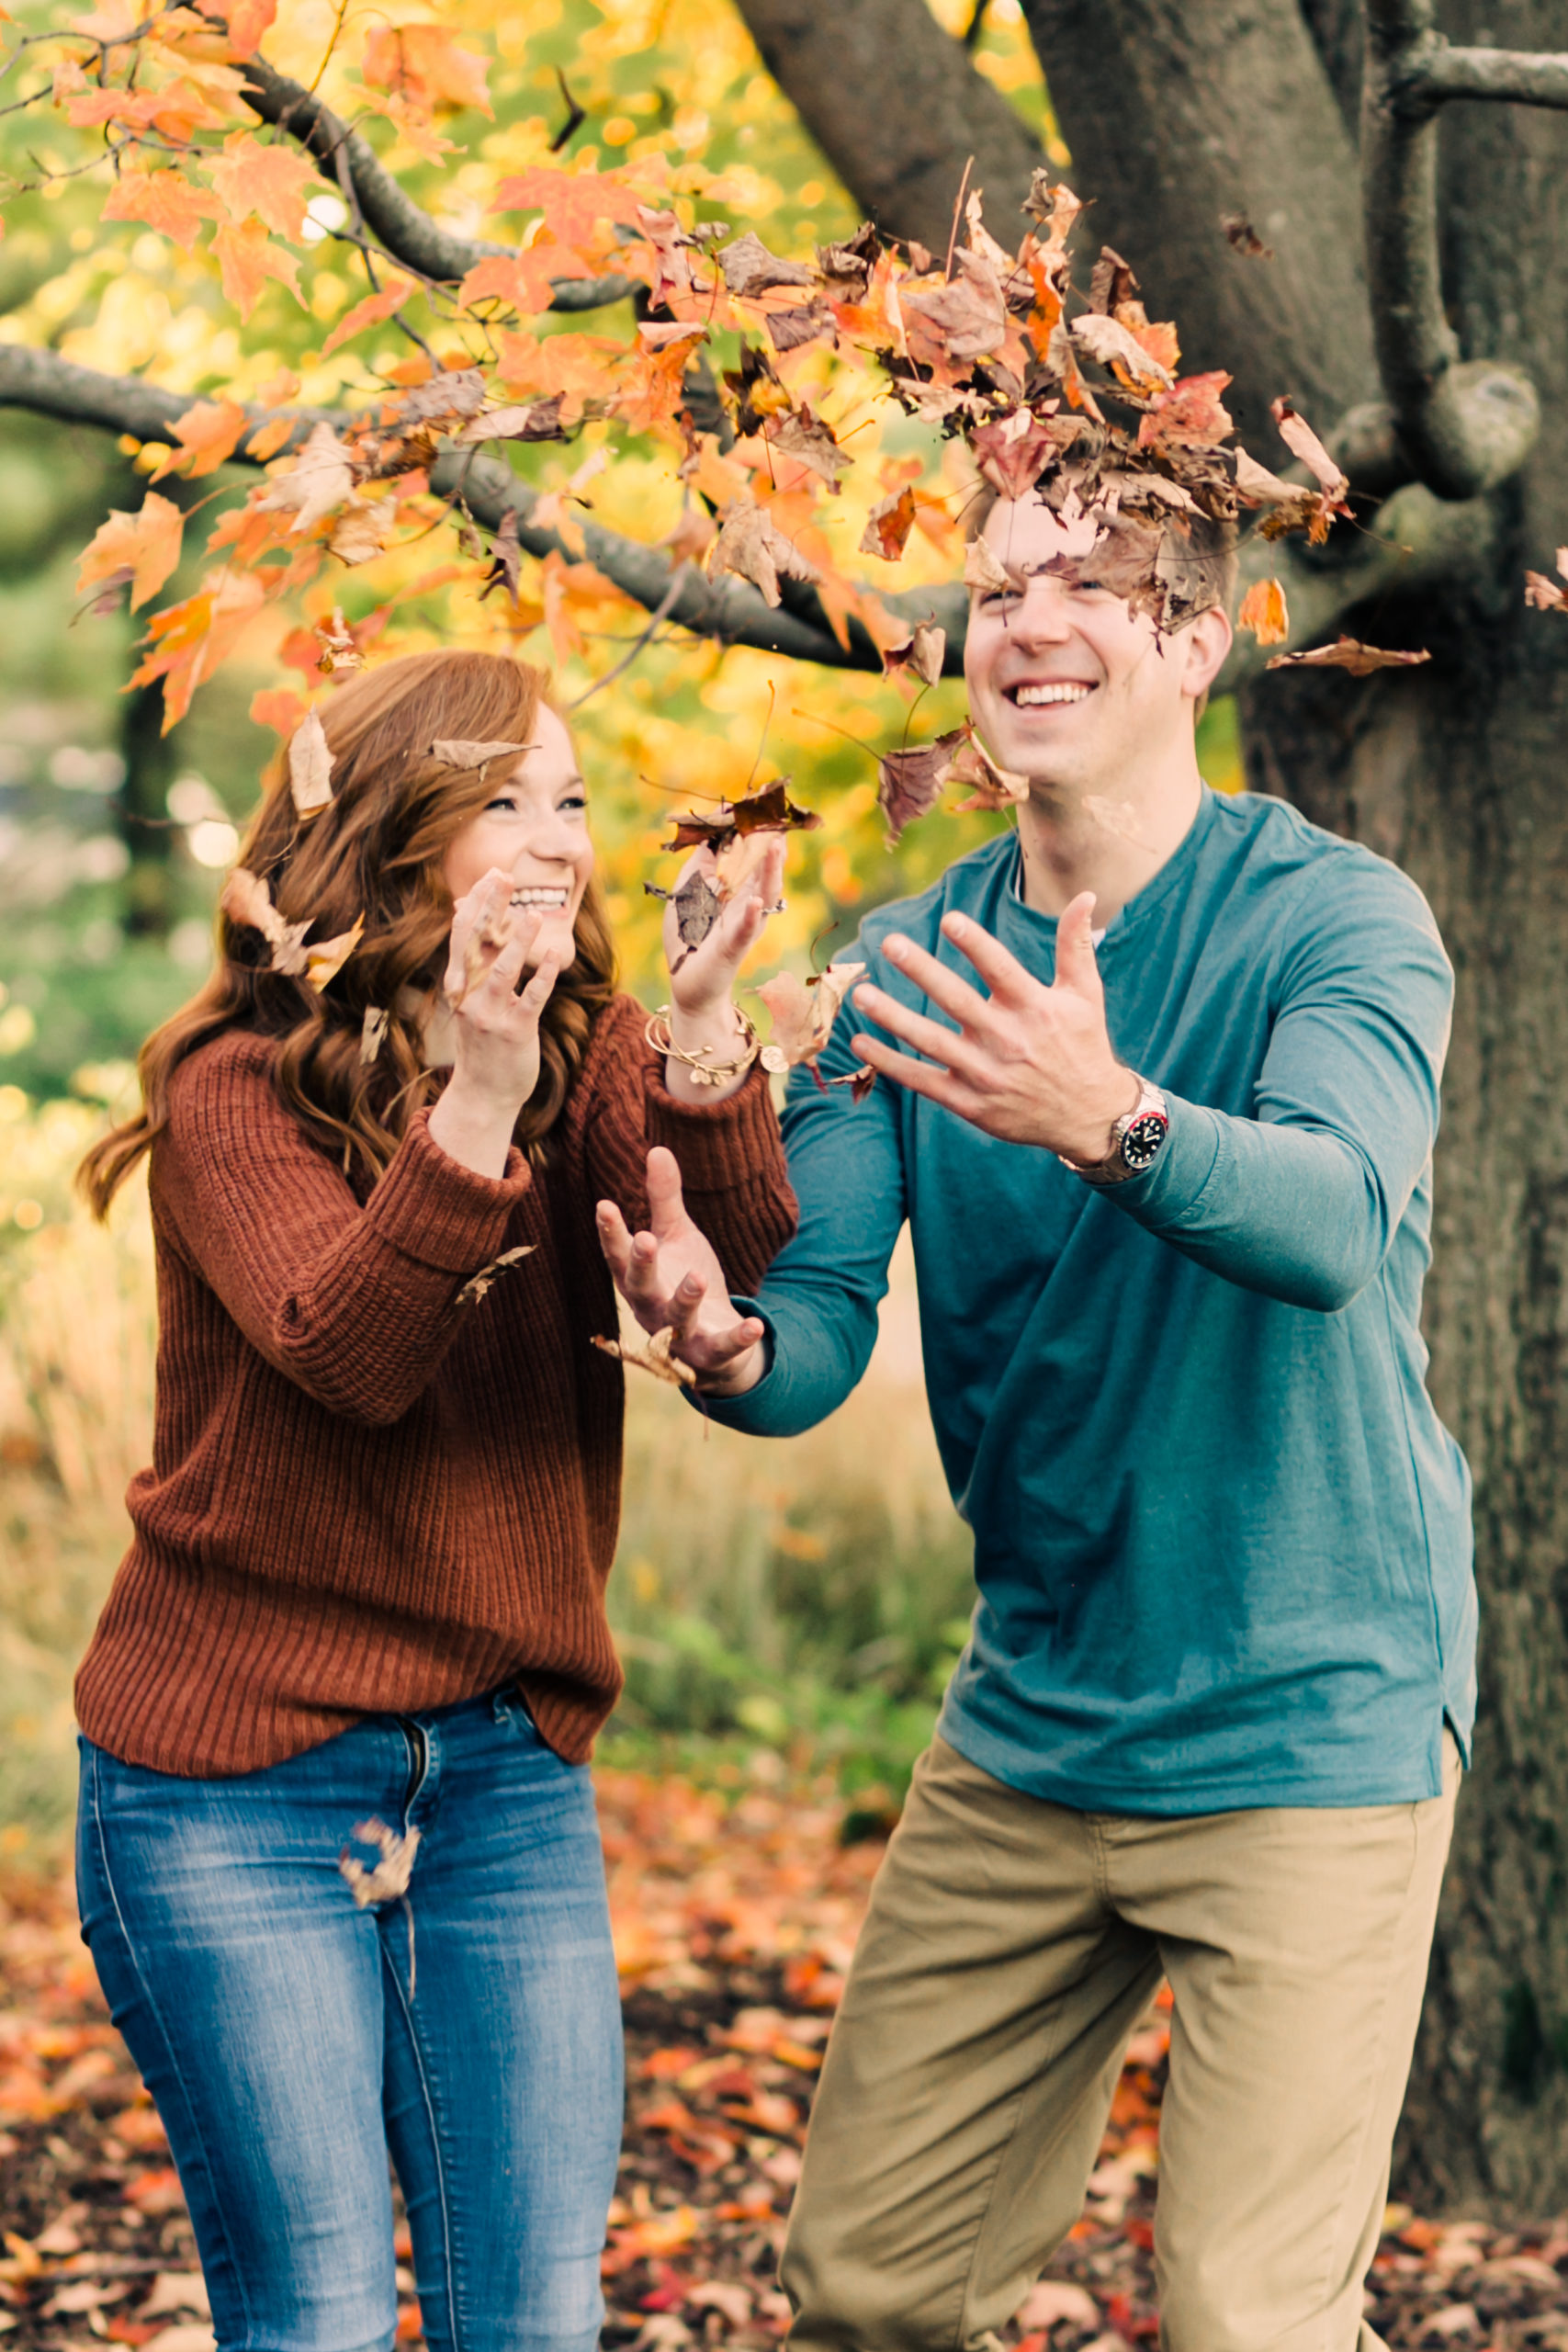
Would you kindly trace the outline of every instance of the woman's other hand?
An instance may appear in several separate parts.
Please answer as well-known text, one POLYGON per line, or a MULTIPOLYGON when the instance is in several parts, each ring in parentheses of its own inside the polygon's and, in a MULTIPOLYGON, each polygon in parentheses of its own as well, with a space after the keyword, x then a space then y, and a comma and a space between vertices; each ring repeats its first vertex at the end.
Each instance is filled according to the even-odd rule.
POLYGON ((736 1314, 716 1253, 685 1210, 679 1165, 671 1151, 657 1146, 649 1153, 647 1184, 651 1230, 631 1234, 617 1204, 604 1200, 597 1206, 600 1243, 620 1291, 642 1328, 652 1334, 668 1328, 674 1333, 671 1352, 697 1373, 699 1388, 708 1394, 739 1395, 754 1386, 765 1372, 764 1326, 759 1318, 736 1314))
POLYGON ((518 984, 540 928, 540 917, 512 909, 512 877, 492 867, 456 903, 445 986, 453 1052, 453 1075, 430 1116, 430 1134, 446 1154, 478 1174, 497 1178, 504 1174, 515 1121, 537 1081, 540 1065, 539 1020, 565 959, 559 949, 547 949, 520 993, 518 984))

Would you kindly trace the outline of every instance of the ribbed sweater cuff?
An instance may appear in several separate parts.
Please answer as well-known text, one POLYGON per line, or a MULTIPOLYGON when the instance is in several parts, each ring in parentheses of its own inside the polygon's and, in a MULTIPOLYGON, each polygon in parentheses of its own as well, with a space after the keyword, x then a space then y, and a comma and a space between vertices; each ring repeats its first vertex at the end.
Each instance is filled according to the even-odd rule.
POLYGON ((371 1195, 365 1213, 389 1242, 412 1261, 451 1273, 472 1273, 500 1250, 512 1212, 528 1189, 532 1177, 520 1151, 512 1147, 504 1177, 493 1180, 471 1171, 444 1152, 428 1133, 428 1110, 417 1114, 388 1170, 371 1195))
POLYGON ((665 1087, 662 1060, 650 1058, 644 1066, 648 1140, 676 1152, 686 1187, 709 1193, 734 1190, 769 1172, 779 1154, 777 1123, 766 1073, 755 1063, 736 1093, 717 1103, 689 1104, 676 1101, 665 1087))

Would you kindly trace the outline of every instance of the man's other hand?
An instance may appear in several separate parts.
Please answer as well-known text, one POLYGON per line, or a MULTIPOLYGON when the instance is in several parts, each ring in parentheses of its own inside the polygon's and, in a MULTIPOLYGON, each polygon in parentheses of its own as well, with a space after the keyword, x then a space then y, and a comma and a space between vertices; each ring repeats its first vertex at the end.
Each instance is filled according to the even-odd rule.
POLYGON ((945 1106, 991 1136, 1051 1150, 1085 1166, 1109 1156, 1114 1122, 1134 1106, 1138 1081, 1111 1050, 1092 937, 1093 894, 1086 891, 1070 902, 1058 922, 1055 980, 1048 987, 1036 979, 990 934, 967 916, 948 914, 941 931, 965 956, 990 993, 986 996, 903 934, 889 933, 882 951, 958 1028, 915 1012, 873 984, 855 989, 854 1006, 925 1059, 915 1059, 864 1034, 855 1035, 853 1050, 881 1075, 945 1106))

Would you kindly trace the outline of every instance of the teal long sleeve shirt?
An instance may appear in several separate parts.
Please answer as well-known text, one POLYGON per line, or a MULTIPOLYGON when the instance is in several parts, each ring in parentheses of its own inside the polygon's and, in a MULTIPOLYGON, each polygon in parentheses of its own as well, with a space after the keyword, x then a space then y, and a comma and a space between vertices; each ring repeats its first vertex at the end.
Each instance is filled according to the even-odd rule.
MULTIPOLYGON (((1168 1094, 1171 1132, 1151 1170, 1110 1191, 1089 1189, 1045 1150, 1000 1141, 885 1080, 861 1105, 795 1073, 784 1124, 801 1225, 751 1303, 770 1326, 771 1369, 746 1396, 711 1405, 716 1419, 757 1435, 793 1435, 829 1415, 866 1370, 893 1248, 906 1219, 912 1229, 929 1404, 953 1499, 973 1532, 979 1601, 940 1721, 944 1737, 984 1770, 1025 1792, 1079 1809, 1170 1815, 1273 1804, 1364 1805, 1438 1795, 1445 1717, 1467 1751, 1474 1708, 1475 1611, 1467 1469, 1427 1395, 1418 1310, 1429 1249, 1433 1149, 1452 978, 1430 910, 1413 883, 1375 854, 1311 826, 1283 802, 1207 793, 1175 855, 1109 925, 1098 953, 1115 1051, 1168 1094)), ((1008 833, 958 862, 926 893, 868 917, 854 951, 882 989, 937 1020, 946 1019, 881 953, 886 933, 899 929, 970 980, 974 970, 938 928, 950 910, 974 917, 1043 981, 1054 977, 1055 925, 1018 895, 1018 842, 1008 833)), ((852 1067, 848 1012, 823 1059, 825 1076, 852 1067)))

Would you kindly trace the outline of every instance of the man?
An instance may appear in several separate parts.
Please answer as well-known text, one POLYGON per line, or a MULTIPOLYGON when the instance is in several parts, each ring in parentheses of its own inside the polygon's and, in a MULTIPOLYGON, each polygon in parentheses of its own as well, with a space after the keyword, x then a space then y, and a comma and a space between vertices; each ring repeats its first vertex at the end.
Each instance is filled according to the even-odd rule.
POLYGON ((601 1238, 644 1323, 674 1323, 716 1418, 758 1434, 791 1434, 830 1413, 865 1369, 896 1236, 912 1223, 931 1408, 955 1502, 974 1529, 979 1598, 971 1637, 881 1871, 825 2067, 783 2269, 799 2347, 886 2352, 987 2345, 1077 2216, 1127 2039, 1164 1973, 1175 1993, 1156 2235, 1164 2345, 1179 2352, 1367 2352, 1361 2284, 1376 2245, 1474 1690, 1467 1471, 1425 1394, 1418 1317, 1451 973, 1423 899, 1392 866, 1271 801, 1208 792, 1194 761, 1194 718, 1231 642, 1223 595, 1196 538, 1178 560, 1204 610, 1165 634, 1107 590, 1073 584, 1095 522, 1064 523, 1033 494, 993 505, 983 531, 1008 584, 975 594, 965 659, 974 720, 997 760, 1030 779, 1016 829, 960 860, 921 897, 869 916, 855 951, 870 967, 824 1067, 877 1070, 866 1102, 796 1081, 784 1124, 802 1224, 753 1302, 731 1303, 661 1161, 654 1232, 633 1238, 606 1204, 601 1238))

